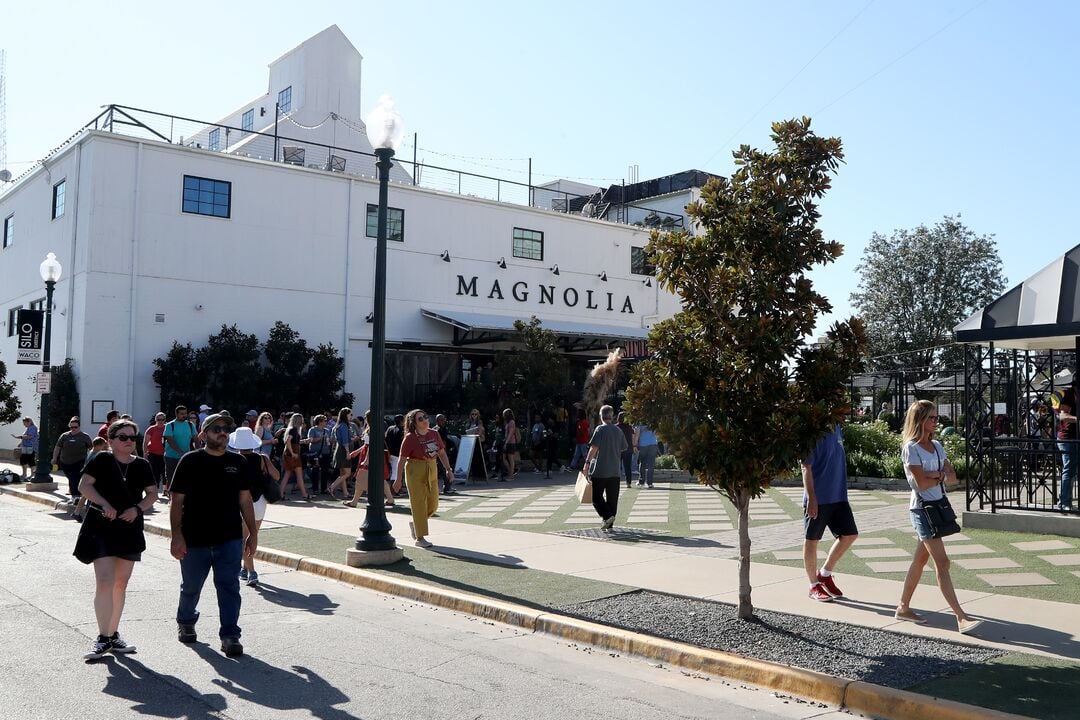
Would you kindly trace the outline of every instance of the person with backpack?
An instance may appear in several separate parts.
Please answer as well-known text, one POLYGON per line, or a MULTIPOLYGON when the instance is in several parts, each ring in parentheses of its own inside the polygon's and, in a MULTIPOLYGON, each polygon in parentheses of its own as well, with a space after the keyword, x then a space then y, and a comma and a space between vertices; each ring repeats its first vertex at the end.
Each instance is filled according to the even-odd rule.
POLYGON ((172 479, 180 459, 183 455, 193 449, 195 440, 198 434, 194 424, 187 418, 188 412, 186 406, 178 405, 175 409, 174 419, 166 424, 162 435, 165 446, 165 484, 164 495, 168 498, 172 479))

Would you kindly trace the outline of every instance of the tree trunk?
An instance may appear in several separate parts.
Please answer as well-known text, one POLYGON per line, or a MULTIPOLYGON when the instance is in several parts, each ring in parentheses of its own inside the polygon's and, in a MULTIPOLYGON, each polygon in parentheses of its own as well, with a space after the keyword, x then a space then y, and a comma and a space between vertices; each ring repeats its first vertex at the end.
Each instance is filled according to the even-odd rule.
POLYGON ((749 525, 748 510, 750 498, 750 492, 744 488, 739 490, 737 507, 739 514, 739 590, 738 618, 745 620, 753 619, 753 608, 751 600, 750 568, 751 544, 749 533, 749 525))

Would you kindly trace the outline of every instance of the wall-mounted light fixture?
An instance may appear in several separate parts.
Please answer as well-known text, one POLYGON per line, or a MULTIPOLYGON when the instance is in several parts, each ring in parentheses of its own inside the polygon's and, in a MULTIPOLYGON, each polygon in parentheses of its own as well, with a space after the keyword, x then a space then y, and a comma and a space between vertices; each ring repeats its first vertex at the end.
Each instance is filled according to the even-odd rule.
POLYGON ((448 263, 452 261, 451 260, 450 255, 448 250, 444 250, 441 254, 440 256, 442 260, 443 261, 448 263))
POLYGON ((609 280, 607 276, 606 271, 602 271, 598 276, 600 280, 605 282, 609 280))
POLYGON ((374 321, 374 312, 370 312, 365 316, 365 321, 368 323, 373 323, 374 321))
POLYGON ((501 257, 497 262, 497 265, 501 268, 506 270, 507 264, 505 260, 505 257, 501 257))
POLYGON ((554 264, 550 269, 552 273, 553 274, 557 276, 560 275, 560 272, 558 264, 554 264))
POLYGON ((642 281, 645 286, 651 288, 652 284, 651 277, 649 277, 642 281))

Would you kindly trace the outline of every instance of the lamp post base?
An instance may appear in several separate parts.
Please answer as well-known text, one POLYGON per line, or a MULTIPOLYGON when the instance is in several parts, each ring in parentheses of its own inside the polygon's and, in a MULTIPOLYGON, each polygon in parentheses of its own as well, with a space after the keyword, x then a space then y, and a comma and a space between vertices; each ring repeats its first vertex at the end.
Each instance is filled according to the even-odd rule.
POLYGON ((52 492, 58 490, 59 485, 55 482, 45 481, 47 482, 30 482, 24 485, 24 489, 31 492, 52 492))
POLYGON ((403 559, 404 555, 403 550, 398 547, 385 550, 360 550, 353 548, 347 550, 346 562, 349 567, 359 567, 382 566, 393 564, 403 559))

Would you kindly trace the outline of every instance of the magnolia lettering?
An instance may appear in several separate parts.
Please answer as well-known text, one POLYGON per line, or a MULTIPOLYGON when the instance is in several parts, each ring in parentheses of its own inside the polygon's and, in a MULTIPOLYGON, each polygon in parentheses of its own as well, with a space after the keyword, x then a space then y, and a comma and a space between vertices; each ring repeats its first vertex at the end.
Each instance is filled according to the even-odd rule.
MULTIPOLYGON (((559 290, 553 285, 540 285, 535 288, 538 305, 554 305, 560 302, 567 307, 573 308, 581 304, 585 309, 594 310, 603 307, 609 312, 615 312, 615 307, 619 305, 613 293, 586 290, 583 295, 575 288, 569 287, 559 290)), ((457 275, 457 296, 479 297, 481 292, 478 288, 478 276, 473 276, 467 281, 463 275, 457 275)), ((528 302, 531 294, 529 283, 518 280, 508 287, 509 296, 515 301, 521 303, 528 302)), ((506 300, 500 281, 496 279, 492 283, 486 295, 488 299, 506 300)), ((629 295, 624 295, 619 313, 635 314, 629 295)))

